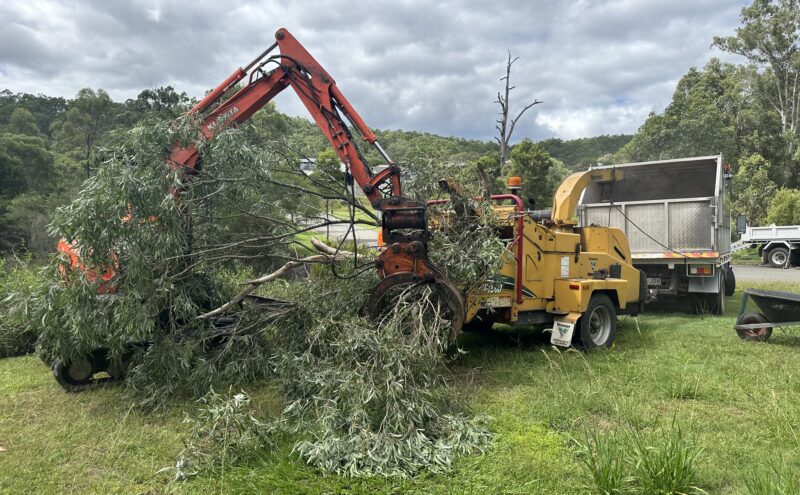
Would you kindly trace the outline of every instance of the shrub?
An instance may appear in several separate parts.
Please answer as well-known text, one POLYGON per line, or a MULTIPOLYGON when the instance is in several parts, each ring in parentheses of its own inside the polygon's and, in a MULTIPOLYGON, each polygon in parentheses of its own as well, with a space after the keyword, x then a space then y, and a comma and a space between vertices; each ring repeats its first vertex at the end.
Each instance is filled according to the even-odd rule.
POLYGON ((733 207, 736 212, 746 215, 749 225, 762 225, 766 217, 769 206, 769 200, 775 193, 778 188, 774 182, 769 179, 770 163, 757 153, 739 161, 737 172, 731 183, 731 196, 733 200, 733 207))
POLYGON ((14 258, 0 259, 0 358, 25 354, 33 351, 38 333, 28 325, 28 308, 27 304, 34 289, 41 281, 41 277, 36 268, 29 260, 22 260, 14 258), (19 295, 20 304, 16 306, 14 294, 19 295))
POLYGON ((779 189, 774 196, 771 202, 767 216, 767 222, 771 224, 782 225, 793 225, 800 224, 800 190, 788 189, 779 189))

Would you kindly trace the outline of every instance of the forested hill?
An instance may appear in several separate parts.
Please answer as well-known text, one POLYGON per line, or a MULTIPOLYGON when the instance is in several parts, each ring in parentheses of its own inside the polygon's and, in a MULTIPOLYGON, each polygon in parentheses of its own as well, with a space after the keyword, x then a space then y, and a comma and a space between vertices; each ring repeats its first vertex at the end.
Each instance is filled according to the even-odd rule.
POLYGON ((557 138, 550 138, 537 143, 554 158, 562 162, 572 170, 584 170, 588 165, 595 164, 601 156, 615 153, 628 143, 634 136, 621 134, 622 135, 604 135, 593 137, 570 140, 564 140, 557 138))
MULTIPOLYGON (((477 156, 494 155, 499 153, 498 145, 494 142, 439 136, 434 134, 411 131, 379 131, 378 134, 382 144, 400 154, 408 155, 412 149, 431 158, 438 157, 464 157, 466 161, 477 156)), ((595 164, 600 157, 615 153, 631 140, 632 135, 604 135, 594 137, 566 140, 551 138, 536 143, 552 157, 560 161, 572 170, 584 169, 591 164, 595 164)))
MULTIPOLYGON (((102 163, 96 150, 118 143, 122 132, 149 118, 172 120, 190 108, 192 101, 186 94, 168 86, 142 91, 137 97, 121 102, 113 101, 104 90, 83 88, 73 99, 0 91, 0 251, 25 249, 40 253, 52 252, 52 241, 46 233, 46 226, 56 208, 74 199, 83 180, 95 173, 102 163)), ((496 142, 441 136, 423 132, 396 130, 376 130, 380 142, 396 162, 411 170, 444 164, 461 164, 472 167, 480 160, 490 165, 491 174, 498 177, 497 187, 503 187, 502 177, 511 171, 499 168, 499 147, 496 142)), ((601 155, 615 152, 629 140, 629 136, 605 136, 568 141, 548 139, 539 146, 519 135, 522 145, 516 154, 512 154, 521 164, 516 173, 531 177, 548 176, 547 187, 569 171, 595 161, 601 155), (558 160, 553 160, 542 149, 549 151, 558 160), (547 172, 558 163, 553 173, 547 172)), ((269 104, 250 119, 255 134, 270 139, 281 139, 300 152, 313 157, 330 148, 315 125, 307 119, 287 116, 269 104)), ((365 147, 369 160, 380 160, 374 152, 365 147)))
MULTIPOLYGON (((178 93, 171 86, 142 91, 138 98, 116 103, 102 90, 83 89, 72 99, 12 92, 8 90, 0 91, 0 132, 33 135, 43 138, 45 147, 79 160, 91 154, 89 147, 109 144, 113 131, 131 127, 147 115, 157 114, 172 119, 191 103, 185 93, 178 93)), ((425 132, 397 130, 375 130, 382 145, 402 162, 443 161, 468 163, 484 156, 499 155, 497 142, 466 139, 452 136, 442 136, 425 132)), ((551 138, 538 143, 545 151, 571 169, 582 169, 604 155, 615 153, 632 139, 630 135, 604 135, 595 137, 566 140, 551 138)), ((258 126, 269 127, 316 154, 329 146, 315 125, 307 119, 287 116, 277 111, 270 105, 254 121, 258 126)))
MULTIPOLYGON (((383 147, 399 162, 417 162, 421 160, 459 162, 469 163, 483 156, 499 156, 499 147, 495 141, 472 140, 450 136, 442 136, 425 132, 396 130, 379 130, 375 131, 383 147)), ((568 140, 550 138, 536 143, 551 156, 573 170, 585 169, 587 165, 596 163, 600 157, 616 153, 632 139, 633 135, 603 135, 601 136, 568 140)), ((287 125, 296 141, 305 143, 317 152, 327 149, 328 145, 314 124, 305 119, 297 118, 287 118, 287 125)))

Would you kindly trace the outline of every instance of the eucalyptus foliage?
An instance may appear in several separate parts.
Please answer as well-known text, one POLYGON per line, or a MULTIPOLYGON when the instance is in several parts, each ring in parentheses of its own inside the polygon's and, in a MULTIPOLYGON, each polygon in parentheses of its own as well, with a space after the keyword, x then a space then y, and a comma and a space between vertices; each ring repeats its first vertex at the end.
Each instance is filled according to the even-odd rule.
POLYGON ((0 315, 4 315, 0 319, 0 358, 25 354, 33 351, 36 338, 36 334, 27 324, 27 318, 25 310, 29 294, 41 283, 37 270, 34 269, 30 260, 26 259, 9 258, 5 259, 0 258, 0 315), (15 299, 10 294, 21 294, 21 311, 10 311, 15 304, 15 299))
POLYGON ((309 283, 292 287, 296 301, 315 301, 304 309, 307 317, 295 319, 291 326, 281 328, 296 338, 294 346, 279 347, 276 357, 276 372, 287 400, 284 416, 285 424, 297 437, 295 451, 308 463, 322 470, 345 475, 411 476, 422 470, 441 472, 448 470, 457 456, 483 451, 490 445, 491 435, 480 422, 469 418, 462 408, 455 407, 453 392, 447 384, 451 376, 446 367, 449 323, 437 317, 442 310, 430 285, 403 290, 382 320, 373 322, 358 314, 365 290, 374 282, 374 276, 366 275, 347 281, 338 280, 328 272, 318 270, 310 276, 309 283))
POLYGON ((482 419, 469 418, 467 409, 451 387, 452 376, 447 366, 450 357, 448 337, 450 330, 448 321, 439 317, 443 312, 433 286, 424 285, 402 288, 380 321, 371 321, 360 314, 360 309, 376 278, 371 272, 355 275, 343 263, 334 275, 327 267, 314 267, 303 282, 273 284, 267 291, 292 303, 292 313, 275 324, 264 323, 263 333, 270 336, 273 376, 284 398, 283 412, 277 417, 252 417, 249 409, 232 397, 208 396, 198 414, 188 422, 194 426, 174 469, 179 477, 219 468, 222 463, 245 457, 278 441, 276 437, 293 439, 294 451, 304 462, 322 471, 349 476, 412 476, 422 471, 447 472, 457 457, 486 451, 493 440, 482 419))
POLYGON ((431 260, 447 274, 449 279, 465 293, 501 267, 501 258, 507 249, 506 243, 496 233, 497 219, 493 211, 485 204, 478 204, 478 215, 465 218, 452 218, 440 224, 429 246, 431 260))
POLYGON ((507 245, 497 234, 498 219, 492 204, 479 198, 482 192, 480 186, 480 182, 473 166, 465 167, 454 165, 439 165, 423 175, 415 177, 409 188, 414 195, 421 197, 425 194, 431 194, 433 198, 448 200, 443 204, 429 206, 429 223, 433 236, 429 244, 428 253, 431 261, 445 272, 450 280, 464 293, 500 268, 501 258, 506 251, 507 245), (461 190, 448 192, 432 190, 431 184, 437 184, 441 178, 445 178, 461 190))
MULTIPOLYGON (((214 450, 222 448, 226 464, 263 445, 251 426, 265 435, 278 430, 295 435, 297 455, 322 471, 351 475, 411 476, 423 469, 439 472, 449 469, 456 456, 486 450, 491 434, 454 403, 447 368, 449 322, 433 286, 423 285, 400 291, 383 319, 373 323, 360 313, 368 291, 378 282, 373 270, 343 262, 334 273, 327 268, 312 269, 306 278, 289 284, 274 284, 268 294, 287 299, 293 309, 279 320, 255 306, 237 308, 222 318, 206 320, 197 317, 229 300, 249 271, 240 269, 240 261, 284 258, 293 235, 304 227, 287 218, 291 212, 308 221, 314 213, 297 199, 297 191, 332 193, 334 185, 322 179, 299 185, 287 164, 297 157, 265 142, 248 127, 223 131, 210 141, 198 138, 198 125, 189 118, 170 124, 156 122, 130 130, 118 146, 97 154, 104 159, 75 202, 57 212, 51 234, 76 244, 85 267, 74 269, 67 258, 53 258, 49 278, 27 304, 32 329, 40 333, 38 351, 45 361, 77 359, 98 348, 107 348, 113 363, 131 360, 125 387, 145 409, 163 408, 175 396, 203 397, 214 385, 251 383, 272 375, 280 384, 287 404, 281 418, 255 423, 241 418, 244 402, 208 395, 193 427, 193 444, 177 467, 185 472, 218 464, 214 450), (167 160, 175 145, 197 147, 203 159, 199 173, 177 169, 167 160), (112 266, 118 274, 108 284, 93 275, 102 272, 112 266)), ((465 287, 478 281, 495 266, 502 251, 487 209, 483 215, 465 217, 437 233, 436 260, 465 287)))
POLYGON ((123 360, 137 344, 128 384, 146 406, 161 407, 169 396, 185 392, 201 396, 218 376, 238 382, 266 375, 267 351, 263 339, 252 325, 239 326, 224 348, 208 355, 209 343, 220 330, 195 317, 227 301, 237 289, 225 272, 234 268, 233 260, 280 255, 292 229, 285 225, 283 210, 275 205, 275 188, 269 183, 271 166, 280 160, 269 147, 251 145, 245 131, 225 130, 210 141, 199 139, 197 123, 188 118, 171 124, 157 121, 129 130, 119 146, 104 150, 98 172, 84 183, 80 196, 68 206, 59 210, 51 226, 53 236, 76 243, 84 267, 73 270, 67 257, 56 257, 47 269, 50 278, 26 304, 31 330, 39 334, 38 352, 48 364, 56 359, 68 361, 87 355, 92 349, 107 348, 114 363, 123 360), (166 160, 176 146, 196 146, 203 157, 200 175, 174 167, 166 160), (116 288, 109 293, 96 276, 110 266, 118 272, 110 283, 116 288), (244 222, 254 231, 245 233, 237 230, 244 222), (240 354, 253 359, 237 360, 240 354))
POLYGON ((185 443, 185 447, 173 468, 164 468, 175 470, 175 479, 181 480, 205 470, 223 470, 228 466, 250 456, 255 452, 267 448, 271 443, 271 426, 258 420, 252 407, 250 398, 243 390, 235 394, 221 395, 212 390, 198 401, 198 407, 193 417, 187 416, 183 423, 191 425, 191 432, 185 443))

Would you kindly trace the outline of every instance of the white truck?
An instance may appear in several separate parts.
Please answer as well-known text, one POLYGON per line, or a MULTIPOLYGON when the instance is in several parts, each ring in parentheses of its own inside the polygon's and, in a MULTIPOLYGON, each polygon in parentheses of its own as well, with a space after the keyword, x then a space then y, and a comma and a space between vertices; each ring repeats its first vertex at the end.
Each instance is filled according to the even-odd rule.
POLYGON ((737 219, 737 231, 741 236, 740 240, 734 243, 732 251, 750 247, 757 247, 763 262, 775 268, 784 268, 791 265, 793 257, 796 261, 800 254, 800 225, 755 227, 746 225, 746 219, 740 215, 737 219))
POLYGON ((584 191, 578 210, 580 225, 613 226, 624 231, 630 244, 634 265, 646 273, 648 288, 655 294, 666 294, 690 298, 694 310, 723 315, 725 308, 725 295, 732 295, 735 289, 735 279, 731 265, 730 203, 727 190, 727 182, 730 176, 721 156, 697 157, 593 167, 598 168, 615 168, 622 173, 622 180, 607 184, 593 183, 584 191))

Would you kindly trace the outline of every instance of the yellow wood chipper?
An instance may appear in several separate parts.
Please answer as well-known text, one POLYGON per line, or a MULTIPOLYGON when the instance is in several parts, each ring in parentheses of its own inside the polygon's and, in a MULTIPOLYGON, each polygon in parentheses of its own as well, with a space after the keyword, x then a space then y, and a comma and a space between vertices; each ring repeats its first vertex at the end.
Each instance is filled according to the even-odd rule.
MULTIPOLYGON (((616 321, 619 314, 635 315, 642 311, 646 295, 646 285, 643 273, 632 265, 631 252, 625 234, 618 228, 579 226, 576 217, 576 207, 583 189, 591 182, 609 185, 622 179, 622 172, 611 169, 574 173, 562 182, 555 194, 552 210, 526 211, 518 194, 522 182, 516 176, 509 179, 510 194, 492 195, 492 209, 497 218, 499 235, 508 243, 500 269, 465 294, 464 331, 478 331, 491 329, 494 323, 513 325, 534 325, 552 327, 551 343, 561 346, 575 345, 584 349, 612 346, 616 333, 616 321)), ((447 201, 432 201, 433 205, 447 201)))

